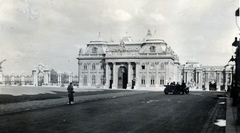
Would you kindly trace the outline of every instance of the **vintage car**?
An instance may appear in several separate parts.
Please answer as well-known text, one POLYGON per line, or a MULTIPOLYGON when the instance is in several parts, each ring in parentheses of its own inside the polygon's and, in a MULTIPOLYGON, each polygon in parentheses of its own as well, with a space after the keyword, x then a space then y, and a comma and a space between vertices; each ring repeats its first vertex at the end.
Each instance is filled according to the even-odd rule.
POLYGON ((184 94, 189 94, 189 87, 182 87, 180 84, 179 86, 175 85, 165 85, 164 93, 166 94, 166 95, 170 93, 177 94, 181 94, 183 91, 184 93, 183 94, 186 93, 184 94), (185 90, 182 90, 183 89, 185 90))

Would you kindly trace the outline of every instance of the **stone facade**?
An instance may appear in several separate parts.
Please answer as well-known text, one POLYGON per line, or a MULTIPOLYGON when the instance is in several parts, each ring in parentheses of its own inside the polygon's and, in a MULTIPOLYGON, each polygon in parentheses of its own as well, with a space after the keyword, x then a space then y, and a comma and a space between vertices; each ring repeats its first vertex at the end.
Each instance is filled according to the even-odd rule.
POLYGON ((231 67, 217 66, 203 66, 199 64, 200 63, 194 60, 191 60, 187 62, 179 67, 181 74, 182 81, 183 81, 193 90, 227 90, 227 87, 231 85, 232 81, 232 72, 231 67))
POLYGON ((130 36, 124 36, 119 43, 109 42, 105 41, 100 35, 94 40, 89 42, 85 51, 79 50, 78 63, 79 87, 82 88, 86 87, 87 88, 102 86, 103 88, 120 89, 143 89, 150 88, 163 89, 165 84, 169 83, 173 81, 180 82, 179 67, 180 63, 178 57, 171 48, 164 40, 157 38, 151 34, 150 29, 142 42, 134 42, 130 36))
POLYGON ((50 74, 50 70, 41 63, 40 62, 36 68, 32 70, 33 80, 33 85, 36 86, 42 86, 42 84, 46 84, 45 85, 49 84, 51 80, 50 77, 51 77, 50 74))
POLYGON ((130 36, 124 36, 118 44, 111 41, 105 41, 100 35, 94 40, 87 44, 87 48, 84 52, 80 49, 78 58, 78 79, 80 88, 97 88, 101 87, 107 89, 156 89, 163 90, 165 85, 172 82, 179 83, 185 82, 189 86, 191 90, 227 90, 227 86, 230 86, 232 79, 232 70, 223 66, 201 66, 198 61, 191 60, 181 65, 178 56, 164 40, 157 38, 148 30, 148 33, 142 42, 134 42, 130 36))

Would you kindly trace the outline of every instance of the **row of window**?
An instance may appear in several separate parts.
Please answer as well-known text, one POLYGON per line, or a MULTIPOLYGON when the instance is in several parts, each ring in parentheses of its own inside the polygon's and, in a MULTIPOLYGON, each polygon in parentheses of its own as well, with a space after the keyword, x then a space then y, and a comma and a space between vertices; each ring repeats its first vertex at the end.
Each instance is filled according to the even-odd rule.
MULTIPOLYGON (((94 75, 92 75, 91 80, 92 80, 91 84, 94 85, 96 85, 96 76, 94 75)), ((156 84, 155 83, 155 77, 153 76, 151 76, 150 83, 152 85, 156 84)), ((84 75, 83 81, 84 79, 83 84, 86 85, 87 85, 87 80, 88 82, 87 77, 88 79, 87 75, 84 75)), ((141 80, 141 84, 144 85, 145 85, 145 80, 146 82, 145 76, 142 76, 141 80)), ((164 77, 161 77, 160 81, 160 85, 164 85, 164 77)), ((104 77, 102 74, 101 79, 101 84, 104 84, 104 77)))
MULTIPOLYGON (((165 69, 164 63, 163 62, 160 66, 160 69, 163 70, 165 69)), ((155 69, 155 66, 153 62, 150 67, 150 69, 155 69)), ((95 70, 96 68, 96 66, 93 62, 92 66, 92 70, 95 70)), ((87 64, 84 64, 84 70, 87 70, 88 69, 87 64)), ((145 68, 145 64, 142 64, 141 68, 144 70, 145 68)), ((102 64, 101 67, 102 70, 104 68, 102 64)))
MULTIPOLYGON (((94 75, 92 75, 91 79, 91 83, 92 85, 96 85, 96 76, 94 75)), ((87 75, 84 75, 83 82, 84 85, 87 85, 87 80, 88 82, 87 77, 88 79, 87 75)), ((101 84, 104 84, 104 77, 102 74, 100 81, 101 79, 101 84)))
MULTIPOLYGON (((156 76, 152 75, 150 80, 150 84, 153 85, 155 84, 155 77, 156 76)), ((141 84, 144 85, 145 83, 146 78, 147 77, 143 76, 141 78, 141 84)), ((163 85, 164 83, 164 78, 162 75, 160 78, 160 84, 163 85)))
MULTIPOLYGON (((156 52, 156 47, 155 46, 151 46, 150 48, 150 52, 156 52)), ((97 53, 98 49, 97 47, 93 47, 92 49, 92 53, 97 53)))
MULTIPOLYGON (((153 85, 155 84, 155 79, 150 79, 150 84, 153 85)), ((144 85, 145 85, 145 81, 147 81, 145 79, 141 79, 141 84, 144 85)), ((164 85, 164 79, 160 79, 160 85, 164 85)))
MULTIPOLYGON (((93 62, 92 66, 92 70, 95 70, 96 68, 96 66, 93 62)), ((87 64, 84 64, 84 70, 87 70, 88 69, 87 64)), ((101 69, 103 69, 103 65, 101 65, 101 69)))
MULTIPOLYGON (((162 70, 166 69, 165 68, 165 67, 164 63, 161 63, 160 68, 162 70)), ((156 64, 152 63, 151 62, 150 69, 155 69, 155 65, 156 64)), ((145 64, 142 64, 141 68, 144 69, 146 69, 145 64)))

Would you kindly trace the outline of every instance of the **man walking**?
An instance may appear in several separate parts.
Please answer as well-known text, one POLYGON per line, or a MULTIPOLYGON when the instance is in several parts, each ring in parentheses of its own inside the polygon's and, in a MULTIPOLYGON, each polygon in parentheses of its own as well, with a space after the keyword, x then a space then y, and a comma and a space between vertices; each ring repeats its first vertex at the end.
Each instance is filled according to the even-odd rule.
POLYGON ((74 100, 73 96, 74 90, 73 92, 73 87, 72 83, 70 83, 67 89, 68 93, 69 103, 68 102, 69 105, 74 104, 74 100))

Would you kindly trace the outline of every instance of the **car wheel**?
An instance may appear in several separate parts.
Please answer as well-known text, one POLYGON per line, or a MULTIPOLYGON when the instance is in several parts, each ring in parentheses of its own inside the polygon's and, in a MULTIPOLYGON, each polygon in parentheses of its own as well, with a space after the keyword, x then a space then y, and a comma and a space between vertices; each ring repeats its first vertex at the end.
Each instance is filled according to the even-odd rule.
POLYGON ((163 92, 167 95, 168 95, 168 92, 166 91, 163 92))

